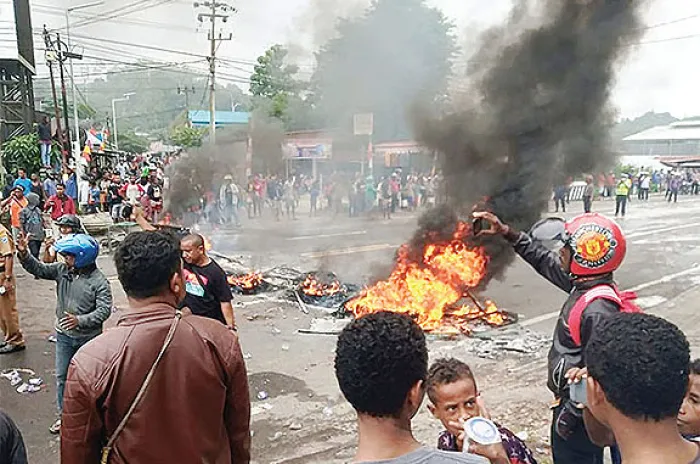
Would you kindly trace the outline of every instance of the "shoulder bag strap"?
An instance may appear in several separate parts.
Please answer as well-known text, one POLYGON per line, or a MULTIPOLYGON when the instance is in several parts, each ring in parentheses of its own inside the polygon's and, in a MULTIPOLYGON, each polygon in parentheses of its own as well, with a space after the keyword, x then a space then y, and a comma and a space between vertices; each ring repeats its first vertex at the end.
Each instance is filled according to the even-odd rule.
POLYGON ((157 367, 174 336, 175 331, 182 316, 181 310, 176 310, 175 316, 171 324, 170 328, 159 353, 151 367, 135 398, 124 416, 118 426, 105 445, 102 450, 101 464, 107 464, 113 446, 118 437, 125 427, 130 417, 133 413, 146 391, 154 374, 157 367))

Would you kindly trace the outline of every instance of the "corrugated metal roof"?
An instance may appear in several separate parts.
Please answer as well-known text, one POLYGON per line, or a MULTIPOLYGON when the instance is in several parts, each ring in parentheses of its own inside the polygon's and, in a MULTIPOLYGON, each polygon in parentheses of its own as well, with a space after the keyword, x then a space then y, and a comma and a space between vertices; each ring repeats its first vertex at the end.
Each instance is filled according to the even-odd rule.
MULTIPOLYGON (((248 124, 250 117, 250 113, 246 112, 216 111, 215 114, 217 126, 219 125, 248 124)), ((195 111, 189 111, 188 116, 191 123, 195 126, 208 126, 210 121, 210 112, 203 110, 197 110, 195 111)))
POLYGON ((679 121, 670 125, 658 126, 652 128, 627 137, 622 140, 626 141, 656 141, 679 140, 700 140, 700 121, 679 121))

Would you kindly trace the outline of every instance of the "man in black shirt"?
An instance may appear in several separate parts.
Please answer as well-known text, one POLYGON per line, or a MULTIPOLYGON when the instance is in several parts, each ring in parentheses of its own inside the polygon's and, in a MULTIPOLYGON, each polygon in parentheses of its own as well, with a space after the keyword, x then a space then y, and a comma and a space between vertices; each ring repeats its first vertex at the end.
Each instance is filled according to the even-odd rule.
POLYGON ((225 273, 221 267, 206 254, 203 236, 196 234, 185 236, 181 241, 181 248, 184 262, 183 275, 186 285, 186 296, 182 305, 191 309, 193 314, 218 320, 230 327, 235 329, 235 319, 231 302, 232 296, 225 273))

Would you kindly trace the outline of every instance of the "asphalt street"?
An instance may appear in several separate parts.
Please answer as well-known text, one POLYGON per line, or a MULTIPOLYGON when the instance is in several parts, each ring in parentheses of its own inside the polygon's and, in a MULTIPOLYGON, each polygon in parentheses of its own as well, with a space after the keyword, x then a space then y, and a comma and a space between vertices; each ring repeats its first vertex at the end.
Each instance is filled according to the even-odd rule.
MULTIPOLYGON (((389 220, 322 216, 313 219, 300 214, 297 221, 283 219, 279 222, 255 220, 247 223, 239 230, 202 231, 212 238, 213 249, 224 254, 245 257, 252 267, 261 270, 282 264, 308 271, 321 268, 335 272, 345 281, 364 284, 374 276, 380 275, 390 266, 396 248, 410 238, 415 228, 418 213, 402 213, 389 220)), ((681 197, 677 204, 668 204, 658 195, 647 202, 633 201, 629 206, 627 217, 618 221, 628 237, 628 257, 616 276, 621 288, 636 290, 647 307, 662 303, 670 297, 700 282, 700 238, 700 198, 681 197)), ((484 294, 502 307, 523 315, 525 321, 556 311, 567 295, 555 290, 548 282, 534 274, 523 261, 517 259, 502 280, 492 282, 484 294)), ((594 211, 606 214, 614 213, 614 203, 611 199, 594 202, 594 211)), ((549 215, 567 218, 582 212, 582 205, 578 202, 571 204, 568 213, 549 215)))
MULTIPOLYGON (((303 315, 294 304, 278 302, 252 303, 247 298, 236 298, 236 308, 243 350, 246 354, 254 412, 252 424, 255 462, 266 463, 345 462, 352 456, 352 413, 339 395, 332 368, 335 337, 301 336, 298 329, 307 327, 314 315, 303 315), (264 391, 269 398, 261 402, 256 395, 264 391)), ((310 271, 321 268, 335 272, 344 280, 360 283, 384 271, 390 266, 395 248, 412 235, 417 219, 417 214, 402 213, 390 220, 322 216, 310 219, 301 212, 298 220, 244 219, 241 229, 200 230, 211 238, 215 251, 240 258, 258 270, 284 265, 310 271)), ((645 308, 669 317, 690 335, 691 344, 700 343, 695 314, 700 288, 700 198, 681 198, 678 204, 668 204, 657 196, 647 203, 634 202, 629 206, 628 217, 620 222, 628 237, 628 257, 616 277, 622 289, 637 291, 645 308)), ((6 379, 0 379, 0 406, 16 420, 24 435, 33 464, 58 463, 58 439, 49 435, 47 429, 55 417, 54 345, 45 340, 52 330, 55 289, 53 282, 34 281, 30 276, 20 275, 18 282, 18 302, 22 327, 29 341, 26 352, 0 357, 0 369, 27 368, 34 370, 45 382, 42 391, 32 394, 18 394, 6 379)), ((516 259, 502 281, 492 283, 483 294, 503 307, 521 315, 521 324, 545 334, 551 333, 554 318, 566 295, 538 276, 522 260, 516 259)), ((524 404, 536 405, 539 409, 530 415, 546 422, 546 402, 548 395, 540 371, 532 371, 531 375, 538 380, 525 388, 522 380, 518 380, 517 399, 524 404)), ((492 392, 501 392, 517 405, 512 386, 502 364, 485 364, 465 356, 489 380, 492 392)), ((117 306, 122 310, 127 305, 109 255, 99 259, 100 266, 112 281, 117 306)), ((435 437, 435 425, 427 413, 421 413, 416 433, 427 442, 435 437)), ((615 208, 612 201, 594 202, 594 210, 608 214, 615 208)), ((431 342, 431 351, 448 349, 453 342, 431 342)), ((565 217, 579 213, 582 205, 573 203, 565 217)), ((543 357, 532 360, 533 369, 543 369, 543 357)))

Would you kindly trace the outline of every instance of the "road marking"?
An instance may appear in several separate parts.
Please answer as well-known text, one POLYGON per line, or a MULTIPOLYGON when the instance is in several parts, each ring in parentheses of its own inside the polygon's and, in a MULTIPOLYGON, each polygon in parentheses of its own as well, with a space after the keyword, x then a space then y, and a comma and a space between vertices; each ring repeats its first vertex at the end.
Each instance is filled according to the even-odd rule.
POLYGON ((302 253, 300 256, 307 258, 320 258, 329 256, 348 255, 348 254, 363 253, 397 248, 397 245, 385 244, 379 244, 377 245, 372 245, 348 248, 306 253, 302 253))
POLYGON ((626 238, 628 239, 647 236, 665 232, 667 232, 700 226, 700 222, 691 223, 677 226, 658 229, 654 229, 630 234, 626 234, 626 238))
MULTIPOLYGON (((629 291, 636 292, 661 284, 669 282, 676 278, 699 272, 700 272, 700 266, 695 266, 688 269, 672 274, 667 275, 661 278, 657 279, 641 284, 627 290, 629 291)), ((556 311, 550 313, 544 314, 525 321, 520 324, 521 326, 526 327, 532 326, 558 317, 561 311, 556 311)))
POLYGON ((700 241, 700 236, 689 236, 683 237, 672 236, 656 239, 646 239, 633 241, 630 243, 637 245, 651 245, 660 243, 679 242, 695 242, 700 241))
POLYGON ((363 235, 367 234, 367 230, 362 230, 358 231, 348 232, 328 234, 307 235, 303 235, 294 237, 286 238, 285 241, 296 241, 316 239, 325 238, 339 237, 344 236, 352 236, 363 235))

